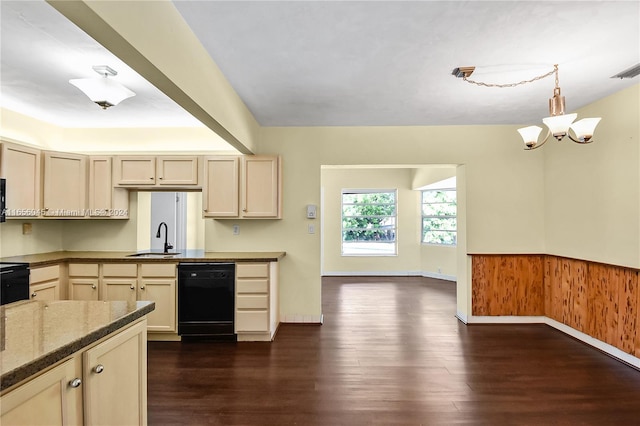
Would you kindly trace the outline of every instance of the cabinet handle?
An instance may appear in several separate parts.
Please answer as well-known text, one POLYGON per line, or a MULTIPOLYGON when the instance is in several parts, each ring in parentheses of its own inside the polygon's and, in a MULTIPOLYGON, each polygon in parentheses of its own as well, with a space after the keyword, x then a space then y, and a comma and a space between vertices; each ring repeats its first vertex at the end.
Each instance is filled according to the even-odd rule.
POLYGON ((162 177, 157 178, 161 180, 164 178, 162 177))
POLYGON ((95 290, 97 288, 95 284, 94 284, 90 287, 95 290))
POLYGON ((145 286, 141 286, 140 289, 143 290, 145 289, 145 286))
POLYGON ((151 177, 150 176, 150 180, 153 180, 155 178, 151 177))
POLYGON ((135 288, 132 284, 130 287, 131 290, 135 290, 135 288))
POLYGON ((44 211, 48 211, 50 209, 46 207, 45 206, 44 211))
POLYGON ((94 367, 93 371, 97 374, 99 374, 103 372, 104 370, 104 366, 102 364, 98 364, 98 365, 94 367))
POLYGON ((36 291, 35 293, 34 291, 31 295, 31 297, 36 297, 37 295, 36 291))
POLYGON ((80 386, 82 382, 80 378, 75 378, 69 382, 69 386, 73 388, 76 388, 80 386))

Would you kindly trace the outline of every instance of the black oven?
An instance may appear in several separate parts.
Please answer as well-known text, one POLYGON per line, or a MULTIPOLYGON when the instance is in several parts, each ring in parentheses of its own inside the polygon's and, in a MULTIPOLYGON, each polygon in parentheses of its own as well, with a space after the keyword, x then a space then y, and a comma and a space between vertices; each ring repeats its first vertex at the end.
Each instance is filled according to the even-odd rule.
POLYGON ((0 222, 5 222, 6 214, 6 181, 4 178, 0 178, 0 222))
POLYGON ((178 267, 178 334, 183 337, 205 338, 219 340, 236 340, 234 329, 235 292, 235 263, 181 263, 178 267))
POLYGON ((0 305, 4 305, 13 302, 29 299, 29 265, 26 263, 0 263, 0 305))

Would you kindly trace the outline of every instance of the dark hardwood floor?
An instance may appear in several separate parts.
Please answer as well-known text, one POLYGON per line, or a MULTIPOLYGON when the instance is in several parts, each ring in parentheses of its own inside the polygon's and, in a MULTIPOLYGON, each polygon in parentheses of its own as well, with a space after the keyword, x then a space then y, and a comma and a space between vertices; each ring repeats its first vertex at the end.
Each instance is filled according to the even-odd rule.
POLYGON ((150 425, 564 425, 640 425, 640 372, 545 325, 464 325, 455 318, 455 284, 426 278, 333 278, 323 278, 323 304, 324 322, 323 326, 282 324, 273 343, 149 342, 148 419, 150 425))

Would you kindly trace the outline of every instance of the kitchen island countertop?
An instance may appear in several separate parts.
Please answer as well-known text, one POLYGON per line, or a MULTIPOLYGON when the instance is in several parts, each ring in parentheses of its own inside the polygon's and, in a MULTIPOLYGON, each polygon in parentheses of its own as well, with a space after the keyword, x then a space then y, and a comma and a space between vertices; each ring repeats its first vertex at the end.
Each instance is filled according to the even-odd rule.
POLYGON ((83 301, 58 300, 54 301, 22 301, 0 306, 0 318, 2 322, 0 361, 1 380, 0 387, 2 391, 44 370, 69 356, 145 316, 155 309, 155 303, 148 301, 129 302, 123 301, 83 301))

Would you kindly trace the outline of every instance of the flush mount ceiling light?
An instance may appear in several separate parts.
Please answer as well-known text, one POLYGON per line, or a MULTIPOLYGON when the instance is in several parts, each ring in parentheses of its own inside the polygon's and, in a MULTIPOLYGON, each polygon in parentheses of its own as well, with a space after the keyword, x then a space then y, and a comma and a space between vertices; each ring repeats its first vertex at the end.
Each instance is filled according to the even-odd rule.
POLYGON ((114 80, 107 77, 117 75, 116 71, 105 65, 101 65, 92 67, 95 72, 103 76, 96 78, 72 79, 68 82, 77 87, 93 101, 104 109, 118 104, 122 101, 130 97, 135 96, 135 93, 114 80))
POLYGON ((475 71, 475 67, 463 67, 455 68, 452 74, 461 79, 469 83, 487 87, 497 87, 501 88, 512 87, 534 82, 555 74, 555 86, 552 98, 549 99, 549 110, 550 116, 542 119, 543 123, 547 126, 548 130, 547 134, 541 142, 538 141, 542 128, 538 126, 531 126, 519 129, 518 130, 524 141, 525 149, 529 150, 541 147, 549 138, 552 134, 559 142, 566 136, 573 141, 580 144, 585 144, 593 142, 593 134, 595 129, 601 118, 586 118, 573 123, 578 114, 574 113, 565 115, 565 98, 561 94, 558 76, 558 66, 556 63, 553 70, 543 75, 538 76, 528 80, 521 81, 517 83, 499 84, 492 84, 474 81, 467 78, 475 71), (570 133, 571 129, 575 135, 575 139, 570 133))

